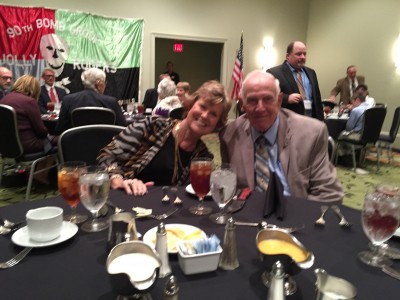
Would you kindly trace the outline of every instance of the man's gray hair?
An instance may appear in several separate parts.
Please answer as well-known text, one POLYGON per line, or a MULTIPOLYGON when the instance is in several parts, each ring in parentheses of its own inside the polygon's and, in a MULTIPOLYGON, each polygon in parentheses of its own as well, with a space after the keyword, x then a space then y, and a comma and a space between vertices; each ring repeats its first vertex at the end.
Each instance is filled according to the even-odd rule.
POLYGON ((86 70, 81 74, 81 79, 83 84, 86 89, 96 90, 96 86, 95 85, 97 80, 100 80, 104 82, 106 81, 106 75, 104 71, 100 69, 96 68, 90 68, 86 70))
POLYGON ((276 97, 278 97, 280 93, 280 85, 279 80, 275 78, 272 74, 261 70, 255 70, 249 73, 248 73, 244 80, 242 84, 242 89, 241 87, 240 95, 244 102, 245 102, 245 98, 247 90, 247 81, 252 78, 255 77, 265 79, 273 79, 275 83, 276 87, 276 97))

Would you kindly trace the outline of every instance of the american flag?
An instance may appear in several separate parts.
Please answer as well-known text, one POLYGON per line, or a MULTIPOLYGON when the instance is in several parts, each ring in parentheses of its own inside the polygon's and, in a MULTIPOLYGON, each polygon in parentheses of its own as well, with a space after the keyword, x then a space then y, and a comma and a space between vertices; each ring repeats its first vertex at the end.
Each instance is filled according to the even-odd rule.
POLYGON ((243 33, 242 33, 240 42, 240 46, 235 60, 235 64, 233 70, 232 78, 234 82, 234 87, 232 91, 231 98, 232 99, 238 99, 240 90, 242 85, 243 75, 243 33))

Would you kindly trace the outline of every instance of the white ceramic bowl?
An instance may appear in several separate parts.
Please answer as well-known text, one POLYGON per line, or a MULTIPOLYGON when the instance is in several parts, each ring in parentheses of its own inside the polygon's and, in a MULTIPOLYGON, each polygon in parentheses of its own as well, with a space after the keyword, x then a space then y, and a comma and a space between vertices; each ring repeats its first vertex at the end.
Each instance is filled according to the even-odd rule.
POLYGON ((30 210, 26 214, 26 218, 28 233, 30 239, 40 242, 45 242, 50 241, 56 238, 60 235, 62 227, 63 219, 63 209, 59 207, 52 206, 48 206, 30 210))

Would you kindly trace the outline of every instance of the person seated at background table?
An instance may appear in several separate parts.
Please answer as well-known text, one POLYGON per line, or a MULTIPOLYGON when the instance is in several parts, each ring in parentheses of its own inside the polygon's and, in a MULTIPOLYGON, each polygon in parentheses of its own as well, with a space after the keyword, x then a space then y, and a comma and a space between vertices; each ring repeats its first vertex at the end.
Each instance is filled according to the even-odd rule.
POLYGON ((48 102, 58 103, 62 102, 63 99, 66 95, 66 91, 62 88, 55 86, 55 71, 50 68, 45 68, 42 73, 42 79, 44 80, 44 84, 41 86, 41 90, 39 98, 39 102, 40 110, 42 114, 46 114, 48 110, 47 105, 48 102))
POLYGON ((376 104, 375 99, 369 96, 368 86, 364 84, 360 84, 356 87, 355 92, 355 93, 360 94, 364 96, 365 96, 365 103, 367 103, 369 108, 375 107, 376 104))
POLYGON ((351 97, 352 97, 356 87, 361 84, 364 84, 365 80, 365 76, 357 76, 357 68, 353 65, 349 65, 346 72, 347 73, 346 77, 342 78, 338 80, 335 87, 331 91, 329 99, 334 102, 335 102, 337 94, 341 94, 340 95, 339 105, 346 105, 351 103, 351 97))
POLYGON ((352 107, 350 115, 348 121, 347 119, 345 130, 339 135, 338 140, 339 140, 345 136, 347 140, 350 139, 359 140, 361 136, 361 132, 363 124, 364 114, 365 110, 369 108, 369 104, 365 102, 366 96, 359 94, 353 94, 351 103, 352 107))
POLYGON ((176 96, 167 97, 161 100, 156 106, 153 110, 153 115, 157 115, 167 117, 170 111, 174 109, 183 107, 185 110, 189 110, 192 104, 192 100, 189 94, 190 86, 188 82, 179 82, 176 88, 176 96))
POLYGON ((0 99, 2 99, 9 91, 12 85, 12 81, 13 77, 11 70, 8 69, 8 68, 1 66, 0 69, 0 99))
MULTIPOLYGON (((157 88, 151 88, 146 90, 143 102, 144 109, 150 108, 152 111, 157 104, 158 100, 158 95, 157 88)), ((159 82, 160 82, 165 78, 169 78, 169 75, 167 74, 163 74, 159 75, 159 82)))
POLYGON ((126 121, 121 109, 115 97, 104 95, 104 91, 106 87, 106 75, 104 71, 97 68, 90 68, 81 73, 81 79, 85 90, 70 94, 64 97, 62 103, 58 122, 55 130, 57 134, 59 134, 72 127, 71 114, 73 110, 79 107, 91 106, 94 107, 103 107, 112 109, 115 113, 116 119, 115 125, 126 126, 126 121))
POLYGON ((176 96, 176 86, 174 82, 168 77, 160 81, 157 88, 158 96, 157 104, 154 108, 152 112, 153 115, 156 115, 167 116, 169 111, 168 107, 172 107, 180 104, 180 102, 178 98, 177 97, 169 99, 167 102, 160 104, 163 100, 169 97, 176 96))
POLYGON ((176 94, 181 102, 183 107, 185 107, 186 110, 189 110, 191 106, 191 100, 192 100, 190 96, 190 85, 188 82, 184 82, 182 81, 177 84, 176 90, 176 94))
POLYGON ((42 120, 38 103, 38 100, 40 92, 40 84, 38 80, 31 75, 24 75, 16 80, 12 88, 11 93, 7 94, 4 98, 0 100, 0 104, 4 104, 13 107, 16 112, 17 118, 17 126, 24 153, 47 152, 51 150, 57 143, 57 138, 53 136, 48 136, 48 131, 42 120))
POLYGON ((269 151, 269 158, 259 165, 269 172, 274 171, 281 182, 284 190, 284 194, 315 201, 341 201, 343 197, 343 190, 337 177, 335 168, 331 163, 328 156, 328 134, 325 124, 316 119, 303 116, 281 107, 282 99, 279 82, 272 74, 257 70, 248 74, 243 83, 241 91, 241 96, 243 103, 242 107, 245 113, 229 124, 220 132, 220 141, 222 162, 227 162, 236 166, 238 187, 247 187, 261 191, 267 191, 267 185, 263 184, 256 175, 259 171, 259 167, 256 167, 256 147, 255 143, 260 136, 267 140, 262 149, 269 151))
POLYGON ((128 194, 141 195, 147 192, 147 187, 151 185, 183 185, 189 183, 190 165, 191 160, 197 157, 213 157, 201 139, 202 136, 213 132, 226 124, 231 104, 223 85, 216 81, 207 81, 193 95, 193 105, 184 120, 176 120, 169 118, 159 118, 147 117, 132 124, 113 139, 111 143, 101 150, 98 159, 99 164, 108 168, 111 180, 111 188, 116 189, 124 189, 128 194))

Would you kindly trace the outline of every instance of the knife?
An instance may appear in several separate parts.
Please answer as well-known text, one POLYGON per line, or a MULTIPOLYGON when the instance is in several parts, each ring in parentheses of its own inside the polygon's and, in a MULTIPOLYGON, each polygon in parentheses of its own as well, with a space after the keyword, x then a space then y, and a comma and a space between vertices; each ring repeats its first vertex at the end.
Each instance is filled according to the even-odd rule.
POLYGON ((236 195, 235 195, 226 209, 226 212, 230 213, 234 213, 238 211, 243 208, 244 204, 246 203, 246 199, 248 198, 251 193, 251 192, 250 188, 246 188, 242 190, 240 189, 237 190, 236 195))

